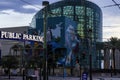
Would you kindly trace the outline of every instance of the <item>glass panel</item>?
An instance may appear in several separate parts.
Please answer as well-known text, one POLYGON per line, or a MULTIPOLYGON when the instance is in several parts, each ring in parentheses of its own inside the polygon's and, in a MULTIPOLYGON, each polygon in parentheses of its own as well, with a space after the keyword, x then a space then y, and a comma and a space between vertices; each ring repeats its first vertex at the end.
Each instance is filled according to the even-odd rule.
POLYGON ((84 38, 84 26, 85 22, 84 18, 85 12, 85 8, 82 6, 76 6, 75 9, 75 13, 77 17, 77 19, 79 23, 77 28, 79 36, 82 38, 84 38))
POLYGON ((81 6, 76 6, 76 15, 84 15, 85 14, 84 11, 85 13, 85 8, 81 6))
POLYGON ((84 25, 82 24, 78 24, 77 31, 77 32, 82 39, 84 36, 83 29, 84 25))
POLYGON ((58 8, 51 10, 51 14, 50 12, 49 15, 51 17, 61 16, 61 8, 58 8))
POLYGON ((31 24, 30 22, 30 27, 35 28, 36 28, 36 21, 35 16, 32 20, 31 24))
POLYGON ((63 15, 68 17, 72 19, 73 21, 74 11, 74 7, 72 6, 64 6, 63 9, 63 15))

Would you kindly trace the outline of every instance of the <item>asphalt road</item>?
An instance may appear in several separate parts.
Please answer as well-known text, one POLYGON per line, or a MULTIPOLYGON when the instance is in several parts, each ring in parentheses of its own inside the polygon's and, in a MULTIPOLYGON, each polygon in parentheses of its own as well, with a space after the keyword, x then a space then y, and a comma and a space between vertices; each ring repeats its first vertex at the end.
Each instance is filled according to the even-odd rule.
MULTIPOLYGON (((80 78, 78 77, 66 77, 62 78, 64 77, 51 76, 50 75, 49 80, 80 80, 80 78)), ((11 76, 11 79, 8 78, 8 76, 0 76, 0 80, 23 80, 22 76, 11 76)), ((103 76, 105 77, 93 77, 93 80, 120 80, 120 78, 116 77, 109 77, 105 76, 107 77, 103 76)), ((86 79, 89 80, 89 79, 90 78, 86 79)), ((43 80, 42 78, 41 80, 43 80)), ((82 80, 82 79, 81 78, 81 80, 82 80)))

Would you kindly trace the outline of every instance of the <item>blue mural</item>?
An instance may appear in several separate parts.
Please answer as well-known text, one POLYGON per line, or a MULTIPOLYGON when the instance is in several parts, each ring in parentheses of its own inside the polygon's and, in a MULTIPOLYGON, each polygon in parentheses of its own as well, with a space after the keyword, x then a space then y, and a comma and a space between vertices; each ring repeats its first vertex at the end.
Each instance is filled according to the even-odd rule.
POLYGON ((66 64, 70 64, 71 60, 71 59, 75 59, 76 56, 74 55, 78 54, 79 50, 79 40, 77 38, 75 30, 75 27, 71 25, 69 25, 66 30, 65 33, 65 44, 67 45, 65 45, 67 48, 67 52, 66 63, 64 64, 68 65, 66 64))
MULTIPOLYGON (((75 61, 75 59, 77 56, 79 52, 79 45, 80 41, 77 36, 76 34, 77 34, 75 30, 76 30, 77 26, 77 23, 74 21, 68 18, 64 17, 54 17, 54 18, 52 17, 51 19, 51 17, 47 19, 47 39, 46 39, 48 43, 48 44, 52 44, 53 50, 55 50, 57 48, 66 48, 67 50, 65 54, 64 52, 64 57, 60 58, 57 63, 60 64, 64 64, 68 66, 71 65, 71 60, 75 61)), ((36 30, 38 30, 40 36, 44 36, 43 29, 43 19, 36 19, 36 30)))

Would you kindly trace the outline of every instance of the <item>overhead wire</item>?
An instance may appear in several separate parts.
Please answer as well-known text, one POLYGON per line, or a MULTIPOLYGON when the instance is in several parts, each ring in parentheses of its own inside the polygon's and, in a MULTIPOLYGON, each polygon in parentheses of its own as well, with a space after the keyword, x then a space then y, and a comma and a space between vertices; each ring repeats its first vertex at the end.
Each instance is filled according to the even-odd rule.
POLYGON ((34 5, 33 4, 23 0, 19 0, 21 1, 32 6, 36 8, 40 9, 42 9, 34 5))
POLYGON ((120 9, 120 4, 118 4, 115 0, 111 0, 115 3, 112 5, 104 6, 103 8, 109 7, 116 6, 120 9))
POLYGON ((112 0, 112 1, 115 3, 116 7, 117 5, 120 10, 120 6, 119 3, 118 5, 116 1, 112 0))
MULTIPOLYGON (((111 5, 105 6, 103 8, 115 6, 117 5, 115 4, 111 5)), ((120 5, 119 3, 118 5, 120 5)))

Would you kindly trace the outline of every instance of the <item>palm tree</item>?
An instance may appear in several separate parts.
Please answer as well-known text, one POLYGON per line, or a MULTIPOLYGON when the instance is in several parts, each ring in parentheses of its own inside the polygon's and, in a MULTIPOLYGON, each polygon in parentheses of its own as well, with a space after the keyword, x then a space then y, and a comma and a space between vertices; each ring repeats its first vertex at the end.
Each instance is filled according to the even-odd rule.
POLYGON ((104 67, 105 69, 109 69, 110 67, 110 46, 109 42, 104 42, 103 51, 104 49, 104 67))
MULTIPOLYGON (((22 71, 22 66, 23 68, 25 63, 23 62, 25 62, 25 58, 24 49, 23 45, 17 44, 13 45, 10 49, 10 55, 14 54, 12 55, 15 56, 19 59, 19 65, 20 71, 22 71), (19 54, 18 55, 18 53, 19 53, 19 54)), ((21 73, 22 72, 20 72, 20 73, 21 73)))
POLYGON ((120 39, 118 39, 116 44, 116 48, 120 51, 120 39))
POLYGON ((15 68, 18 67, 19 61, 16 56, 11 55, 7 55, 3 57, 2 58, 2 65, 4 68, 8 68, 8 72, 9 78, 10 80, 10 70, 11 68, 15 68))
MULTIPOLYGON (((34 47, 32 52, 35 54, 31 55, 30 59, 28 61, 28 68, 29 66, 30 65, 34 65, 31 67, 42 67, 41 63, 42 65, 43 63, 42 64, 43 60, 42 62, 43 58, 43 46, 42 45, 38 45, 34 47)), ((26 47, 26 50, 28 53, 31 52, 31 48, 28 44, 26 47)))
POLYGON ((16 56, 22 55, 21 54, 21 53, 23 50, 23 46, 18 44, 13 45, 10 49, 10 55, 12 55, 12 54, 16 56), (17 53, 20 52, 20 54, 17 53), (12 53, 12 51, 13 51, 13 52, 12 53))
POLYGON ((25 52, 30 55, 32 52, 32 46, 29 44, 27 44, 23 47, 25 48, 25 52))
POLYGON ((41 56, 43 52, 43 46, 44 45, 40 44, 39 45, 34 47, 34 56, 41 56))
POLYGON ((114 72, 116 68, 115 55, 115 51, 118 47, 119 45, 120 47, 120 45, 117 44, 120 44, 120 40, 116 37, 111 37, 109 41, 112 46, 112 50, 113 58, 113 66, 114 72))
POLYGON ((10 54, 11 54, 11 50, 13 50, 13 55, 17 55, 17 53, 19 49, 18 44, 16 44, 12 46, 10 50, 10 54))

